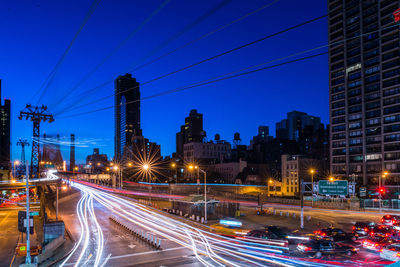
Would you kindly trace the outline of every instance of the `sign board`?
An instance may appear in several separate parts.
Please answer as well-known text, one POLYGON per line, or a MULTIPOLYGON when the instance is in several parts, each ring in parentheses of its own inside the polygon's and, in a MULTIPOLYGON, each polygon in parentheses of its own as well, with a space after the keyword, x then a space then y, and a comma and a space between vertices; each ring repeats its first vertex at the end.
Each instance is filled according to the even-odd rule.
POLYGON ((29 215, 30 213, 30 216, 39 216, 39 211, 30 211, 29 215))
POLYGON ((366 197, 366 187, 360 187, 359 191, 360 189, 360 197, 366 197))
POLYGON ((342 180, 331 181, 327 180, 320 180, 319 183, 319 194, 328 195, 344 195, 342 196, 348 195, 348 181, 342 180))
MULTIPOLYGON (((21 232, 25 233, 26 231, 26 224, 27 226, 26 217, 26 211, 19 211, 18 214, 18 228, 19 232, 21 232)), ((33 216, 30 216, 30 234, 33 234, 34 232, 33 220, 33 216)))

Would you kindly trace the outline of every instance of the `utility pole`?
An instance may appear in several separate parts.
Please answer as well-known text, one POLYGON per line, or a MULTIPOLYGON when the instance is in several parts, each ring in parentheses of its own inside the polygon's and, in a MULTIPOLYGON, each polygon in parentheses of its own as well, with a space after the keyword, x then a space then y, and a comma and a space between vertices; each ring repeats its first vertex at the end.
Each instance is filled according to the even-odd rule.
POLYGON ((26 173, 25 177, 26 181, 26 239, 27 245, 26 247, 27 251, 26 260, 26 264, 31 264, 30 247, 30 216, 29 197, 29 175, 28 162, 26 162, 26 173))
POLYGON ((21 170, 22 174, 25 169, 25 146, 29 146, 29 142, 26 140, 19 139, 18 143, 17 141, 17 146, 21 146, 22 149, 21 154, 21 165, 19 169, 22 170, 22 172, 21 170))
POLYGON ((40 178, 40 171, 39 167, 40 157, 40 123, 48 121, 50 123, 54 121, 53 115, 47 112, 47 107, 43 105, 41 106, 34 106, 27 104, 25 108, 20 112, 19 118, 21 121, 24 117, 26 120, 30 119, 33 123, 33 132, 32 147, 31 166, 31 170, 30 174, 34 177, 40 178))
POLYGON ((300 223, 300 228, 303 229, 304 229, 304 183, 302 178, 301 180, 300 188, 301 194, 301 206, 300 223))

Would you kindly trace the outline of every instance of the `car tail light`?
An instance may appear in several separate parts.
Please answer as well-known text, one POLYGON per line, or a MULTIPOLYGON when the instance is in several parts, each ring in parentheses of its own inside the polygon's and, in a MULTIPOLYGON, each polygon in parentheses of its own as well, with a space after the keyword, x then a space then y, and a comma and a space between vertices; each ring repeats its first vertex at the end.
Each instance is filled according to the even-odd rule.
POLYGON ((354 227, 353 225, 352 230, 355 230, 355 226, 354 227))
POLYGON ((385 237, 388 237, 389 235, 389 233, 387 233, 386 232, 385 237))
POLYGON ((322 237, 326 236, 326 233, 321 233, 321 236, 324 236, 322 237))
POLYGON ((368 228, 364 228, 364 231, 367 232, 368 232, 368 228))
POLYGON ((396 257, 400 257, 400 253, 396 253, 395 255, 396 257))
POLYGON ((395 224, 396 222, 396 220, 392 220, 392 224, 395 224))
POLYGON ((383 217, 381 220, 382 224, 384 221, 383 217))
POLYGON ((311 251, 312 248, 310 247, 304 247, 304 251, 311 251))
POLYGON ((371 230, 370 235, 373 236, 374 234, 373 230, 372 232, 371 230))

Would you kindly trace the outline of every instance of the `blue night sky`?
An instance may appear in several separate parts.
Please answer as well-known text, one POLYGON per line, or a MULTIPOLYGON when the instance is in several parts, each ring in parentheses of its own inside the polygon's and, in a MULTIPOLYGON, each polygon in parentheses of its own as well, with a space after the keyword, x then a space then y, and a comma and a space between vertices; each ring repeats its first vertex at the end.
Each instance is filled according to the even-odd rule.
MULTIPOLYGON (((74 91, 70 93, 71 89, 98 64, 156 9, 164 0, 102 0, 79 35, 50 84, 40 104, 48 105, 51 112, 58 114, 53 124, 44 124, 40 131, 52 135, 58 133, 62 136, 69 136, 72 132, 83 146, 76 149, 78 162, 82 162, 94 147, 99 147, 101 152, 113 157, 114 121, 114 110, 110 109, 79 116, 65 117, 113 105, 113 97, 88 105, 82 105, 113 94, 113 82, 100 87, 89 93, 83 93, 132 70, 136 66, 163 54, 205 34, 264 5, 273 0, 233 0, 171 42, 163 44, 222 1, 218 0, 172 0, 94 73, 74 91), (79 109, 62 112, 76 100, 80 100, 79 109), (161 46, 160 50, 149 57, 149 53, 161 46)), ((144 136, 161 145, 161 151, 164 156, 175 152, 175 135, 192 108, 204 114, 204 127, 210 140, 219 132, 222 139, 232 141, 234 132, 239 131, 245 145, 256 134, 258 125, 269 125, 271 134, 275 135, 275 123, 285 117, 288 111, 297 110, 321 117, 325 124, 329 121, 328 56, 324 56, 192 89, 142 101, 141 108, 141 122, 144 136)), ((20 157, 20 149, 14 145, 19 138, 31 140, 32 123, 28 121, 18 121, 17 116, 26 103, 36 104, 39 98, 39 89, 68 46, 93 2, 86 0, 55 1, 50 0, 3 1, 0 11, 1 50, 0 75, 2 82, 2 98, 12 99, 12 150, 14 159, 20 157)), ((131 73, 141 83, 182 67, 310 19, 327 14, 327 1, 303 0, 281 0, 269 7, 225 29, 137 71, 131 73)), ((183 86, 246 67, 289 55, 304 50, 327 44, 327 20, 326 18, 179 73, 141 87, 142 97, 183 86)), ((69 147, 63 147, 65 159, 69 161, 69 147)))

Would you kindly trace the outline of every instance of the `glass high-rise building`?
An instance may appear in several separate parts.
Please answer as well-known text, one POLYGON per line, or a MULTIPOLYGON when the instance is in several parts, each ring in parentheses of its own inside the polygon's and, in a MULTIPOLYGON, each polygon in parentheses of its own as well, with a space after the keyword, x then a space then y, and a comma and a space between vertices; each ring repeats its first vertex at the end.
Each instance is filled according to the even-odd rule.
MULTIPOLYGON (((11 101, 7 99, 4 100, 4 104, 2 104, 1 97, 1 79, 0 82, 0 170, 8 170, 10 165, 10 153, 11 147, 10 145, 11 121, 10 115, 11 111, 11 101)), ((1 180, 1 173, 0 178, 1 180)))
POLYGON ((132 145, 133 137, 138 136, 142 136, 142 132, 140 126, 140 95, 139 84, 134 77, 133 79, 130 73, 119 77, 115 81, 115 141, 114 154, 116 158, 120 158, 123 156, 125 147, 132 145))
POLYGON ((399 27, 394 21, 393 12, 398 9, 400 4, 400 0, 329 0, 329 35, 330 105, 330 118, 331 128, 330 133, 331 173, 338 177, 357 179, 359 183, 367 184, 376 183, 383 171, 390 171, 388 183, 399 180, 400 176, 400 50, 399 27))

